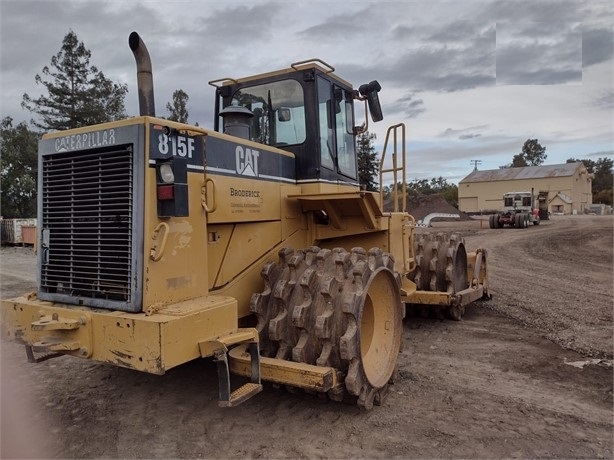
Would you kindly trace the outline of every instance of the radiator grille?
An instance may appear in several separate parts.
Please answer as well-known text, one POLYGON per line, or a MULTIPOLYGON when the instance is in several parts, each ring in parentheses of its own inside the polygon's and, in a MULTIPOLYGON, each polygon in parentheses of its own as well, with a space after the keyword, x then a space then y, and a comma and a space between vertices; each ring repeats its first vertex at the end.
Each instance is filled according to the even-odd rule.
POLYGON ((132 298, 131 282, 132 264, 133 199, 133 158, 132 147, 124 145, 114 148, 61 153, 42 157, 42 220, 43 236, 47 248, 41 266, 40 288, 45 292, 90 298, 130 302, 132 298))

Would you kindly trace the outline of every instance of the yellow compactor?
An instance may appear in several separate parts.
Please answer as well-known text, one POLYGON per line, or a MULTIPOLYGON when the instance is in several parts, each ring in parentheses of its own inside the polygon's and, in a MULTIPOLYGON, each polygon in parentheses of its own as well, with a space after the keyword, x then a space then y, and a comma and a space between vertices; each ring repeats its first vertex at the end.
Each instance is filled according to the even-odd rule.
MULTIPOLYGON (((398 198, 393 212, 384 212, 380 195, 359 187, 355 137, 367 128, 354 122, 355 103, 369 111, 374 122, 382 119, 376 80, 355 89, 319 59, 294 63, 287 69, 240 79, 227 78, 210 82, 216 89, 214 130, 155 118, 152 70, 148 52, 137 33, 128 38, 137 63, 140 117, 45 135, 39 145, 37 293, 2 301, 2 336, 23 343, 32 363, 58 355, 71 355, 156 374, 197 358, 213 357, 218 365, 220 406, 233 406, 262 391, 262 380, 328 394, 332 400, 352 399, 367 409, 380 402, 395 371, 406 305, 430 305, 442 307, 459 320, 466 304, 488 296, 485 250, 467 253, 459 235, 424 235, 414 239, 414 220, 398 198), (230 373, 249 377, 236 390, 230 382, 230 373)), ((405 183, 404 125, 390 128, 386 142, 394 167, 385 170, 383 154, 380 174, 393 173, 395 183, 405 183)))

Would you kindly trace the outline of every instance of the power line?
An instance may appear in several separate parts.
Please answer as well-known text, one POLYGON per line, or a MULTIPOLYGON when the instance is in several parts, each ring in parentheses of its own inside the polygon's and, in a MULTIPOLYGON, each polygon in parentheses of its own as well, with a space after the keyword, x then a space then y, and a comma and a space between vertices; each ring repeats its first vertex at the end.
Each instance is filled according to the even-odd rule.
POLYGON ((474 171, 475 171, 479 170, 477 168, 478 164, 481 164, 482 161, 480 160, 470 160, 470 161, 474 166, 474 171))

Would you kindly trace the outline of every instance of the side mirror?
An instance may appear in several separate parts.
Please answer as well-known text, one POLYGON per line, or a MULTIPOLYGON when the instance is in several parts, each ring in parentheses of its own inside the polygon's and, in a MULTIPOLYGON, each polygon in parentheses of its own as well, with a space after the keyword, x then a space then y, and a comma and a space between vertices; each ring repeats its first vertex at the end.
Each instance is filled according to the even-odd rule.
POLYGON ((362 84, 359 88, 360 95, 366 98, 372 120, 375 122, 379 122, 383 119, 383 115, 377 92, 378 93, 381 89, 381 85, 375 80, 367 84, 362 84))

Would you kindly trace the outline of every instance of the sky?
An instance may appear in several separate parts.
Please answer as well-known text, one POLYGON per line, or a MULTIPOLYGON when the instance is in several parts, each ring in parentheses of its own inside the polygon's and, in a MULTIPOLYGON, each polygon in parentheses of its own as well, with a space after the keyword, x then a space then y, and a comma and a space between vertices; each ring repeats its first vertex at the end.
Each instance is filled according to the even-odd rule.
MULTIPOLYGON (((71 29, 91 52, 91 62, 112 81, 128 85, 126 108, 129 115, 138 115, 135 60, 128 46, 128 35, 135 30, 142 36, 152 59, 157 115, 168 116, 165 108, 175 90, 182 89, 189 95, 189 121, 211 129, 213 125, 214 88, 207 81, 226 77, 235 78, 286 68, 293 62, 318 57, 335 68, 337 74, 357 87, 378 79, 384 120, 378 123, 369 122, 369 131, 377 135, 374 146, 381 154, 388 126, 404 122, 406 129, 407 181, 440 177, 455 184, 474 169, 496 169, 511 162, 527 139, 537 139, 546 149, 546 164, 564 164, 568 158, 589 159, 614 158, 614 2, 597 0, 455 0, 338 1, 300 0, 152 1, 0 0, 0 117, 12 116, 15 124, 32 119, 34 115, 21 107, 24 92, 34 98, 47 93, 34 79, 60 50, 63 38, 71 29)), ((364 120, 362 105, 358 105, 357 121, 364 120)))

